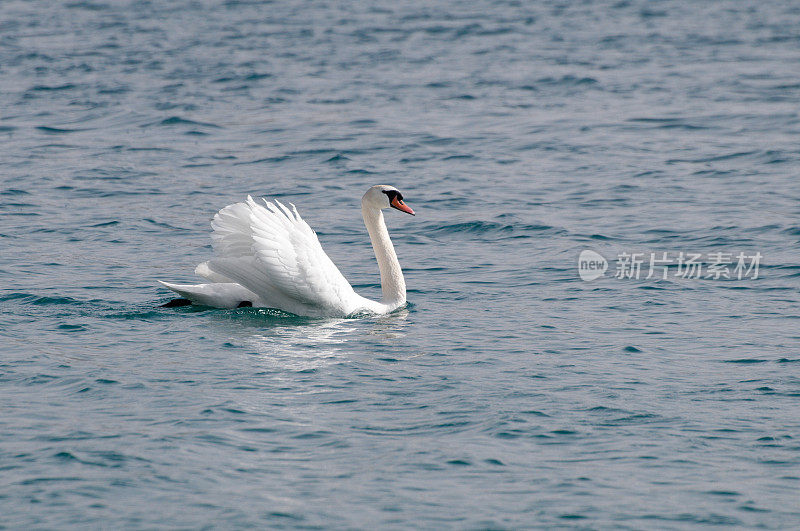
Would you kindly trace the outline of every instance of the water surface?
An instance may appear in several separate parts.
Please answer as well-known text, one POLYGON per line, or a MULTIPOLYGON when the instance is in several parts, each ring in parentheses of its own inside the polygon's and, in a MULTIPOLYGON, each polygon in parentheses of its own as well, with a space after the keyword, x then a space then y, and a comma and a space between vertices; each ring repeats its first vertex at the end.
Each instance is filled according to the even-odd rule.
POLYGON ((684 528, 699 524, 773 528, 798 528, 800 353, 798 223, 800 9, 794 2, 486 2, 457 6, 442 2, 71 2, 3 2, 0 6, 0 336, 0 512, 10 528, 243 528, 520 528, 684 528), (364 296, 380 297, 376 266, 357 203, 368 186, 380 183, 400 187, 416 218, 389 211, 387 221, 409 284, 409 308, 389 316, 341 320, 288 319, 260 309, 157 308, 171 297, 154 279, 191 283, 193 268, 211 255, 208 221, 217 210, 252 193, 294 202, 347 278, 364 296), (614 259, 622 252, 762 253, 758 279, 614 279, 614 259), (588 248, 612 261, 605 277, 588 283, 578 278, 577 257, 588 248))

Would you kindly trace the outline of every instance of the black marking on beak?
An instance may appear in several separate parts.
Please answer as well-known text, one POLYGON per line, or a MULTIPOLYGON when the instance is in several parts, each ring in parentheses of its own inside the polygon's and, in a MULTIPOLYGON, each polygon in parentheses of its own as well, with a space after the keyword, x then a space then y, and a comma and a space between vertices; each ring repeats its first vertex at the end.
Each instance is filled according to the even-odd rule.
POLYGON ((381 191, 388 196, 390 203, 396 198, 401 201, 403 200, 403 196, 402 195, 399 191, 395 190, 383 190, 385 191, 381 191))

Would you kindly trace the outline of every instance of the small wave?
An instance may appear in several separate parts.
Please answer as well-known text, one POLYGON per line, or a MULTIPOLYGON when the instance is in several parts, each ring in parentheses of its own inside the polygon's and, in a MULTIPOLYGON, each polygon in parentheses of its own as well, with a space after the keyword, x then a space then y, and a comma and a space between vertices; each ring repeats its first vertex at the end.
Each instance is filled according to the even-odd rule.
POLYGON ((78 324, 62 324, 57 327, 58 330, 64 332, 78 332, 87 331, 88 329, 86 326, 78 324))
POLYGON ((61 91, 75 89, 76 85, 69 83, 68 84, 48 86, 49 85, 35 85, 28 90, 32 91, 40 91, 44 92, 57 91, 61 91))
POLYGON ((30 304, 39 306, 52 305, 81 305, 83 302, 70 297, 62 297, 40 296, 35 294, 15 292, 0 297, 0 302, 10 301, 14 300, 26 304, 30 304))
POLYGON ((541 85, 564 86, 576 86, 595 85, 599 83, 597 79, 590 77, 579 77, 571 75, 566 75, 561 77, 546 77, 536 80, 536 83, 541 85))
POLYGON ((66 134, 76 132, 86 131, 88 129, 72 129, 60 128, 48 126, 37 126, 35 129, 48 134, 66 134))
POLYGON ((253 73, 245 75, 230 75, 222 76, 213 80, 214 83, 222 83, 239 82, 256 81, 267 78, 272 77, 272 74, 266 73, 253 73))
POLYGON ((695 130, 703 130, 710 129, 710 127, 698 125, 691 123, 685 118, 675 117, 676 118, 660 117, 642 117, 640 118, 632 118, 625 121, 629 123, 644 124, 652 124, 653 127, 657 129, 672 129, 695 130))
MULTIPOLYGON (((158 125, 164 126, 181 125, 188 125, 195 126, 216 128, 220 128, 220 126, 212 123, 208 123, 190 120, 177 116, 173 116, 158 122, 158 125)), ((154 125, 153 123, 148 125, 154 125)))
POLYGON ((514 231, 513 226, 494 222, 482 221, 475 221, 473 222, 468 222, 439 226, 431 232, 439 234, 468 233, 476 234, 493 233, 509 233, 514 231))
POLYGON ((473 235, 482 235, 495 234, 506 238, 511 237, 531 237, 525 232, 545 232, 555 230, 559 230, 552 226, 540 224, 507 224, 489 221, 473 221, 444 225, 440 225, 432 226, 427 235, 456 235, 460 234, 473 235))
POLYGON ((737 158, 748 157, 759 153, 759 151, 741 151, 723 155, 719 155, 708 157, 704 157, 693 159, 669 159, 665 162, 668 164, 681 163, 704 163, 725 161, 737 158))
POLYGON ((283 156, 278 156, 262 158, 254 160, 237 162, 233 164, 237 166, 244 165, 249 165, 265 163, 277 163, 282 162, 291 158, 289 155, 285 155, 283 156))
POLYGON ((97 3, 85 1, 80 1, 78 2, 73 2, 66 5, 67 8, 74 9, 84 9, 90 11, 101 11, 109 9, 109 5, 97 3))
MULTIPOLYGON (((134 310, 127 312, 108 313, 104 315, 105 318, 127 320, 145 320, 163 317, 162 313, 154 309, 149 309, 147 310, 134 310)), ((186 308, 198 308, 196 307, 190 306, 186 308)))
POLYGON ((184 228, 175 226, 164 222, 159 222, 149 218, 145 218, 142 220, 146 222, 161 228, 179 231, 190 231, 191 229, 184 228))
POLYGON ((6 295, 0 296, 0 302, 29 298, 34 298, 37 296, 27 293, 11 293, 6 295))

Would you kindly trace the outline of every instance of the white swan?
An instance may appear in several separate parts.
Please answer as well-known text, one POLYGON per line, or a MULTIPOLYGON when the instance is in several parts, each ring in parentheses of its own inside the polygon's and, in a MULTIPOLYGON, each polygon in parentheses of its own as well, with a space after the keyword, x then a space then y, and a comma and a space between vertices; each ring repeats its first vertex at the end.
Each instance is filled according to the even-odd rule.
POLYGON ((358 295, 324 251, 315 233, 301 217, 290 202, 291 210, 278 201, 259 204, 248 196, 247 201, 230 205, 219 211, 211 222, 213 247, 217 257, 201 264, 194 271, 211 282, 206 284, 184 285, 159 282, 183 297, 169 305, 197 304, 226 308, 249 306, 276 308, 296 315, 315 317, 343 317, 359 312, 388 313, 406 304, 405 281, 385 224, 382 209, 391 207, 414 216, 414 211, 404 203, 402 194, 393 186, 375 185, 362 196, 362 213, 379 266, 383 298, 379 303, 358 295))

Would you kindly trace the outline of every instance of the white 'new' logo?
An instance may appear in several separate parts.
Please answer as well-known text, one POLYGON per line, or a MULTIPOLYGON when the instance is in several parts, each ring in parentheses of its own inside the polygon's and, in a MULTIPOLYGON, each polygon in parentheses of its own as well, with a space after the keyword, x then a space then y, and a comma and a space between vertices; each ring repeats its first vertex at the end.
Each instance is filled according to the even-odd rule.
POLYGON ((578 270, 580 278, 585 281, 591 281, 603 276, 608 267, 608 261, 601 255, 594 251, 586 249, 581 252, 578 261, 578 270))

